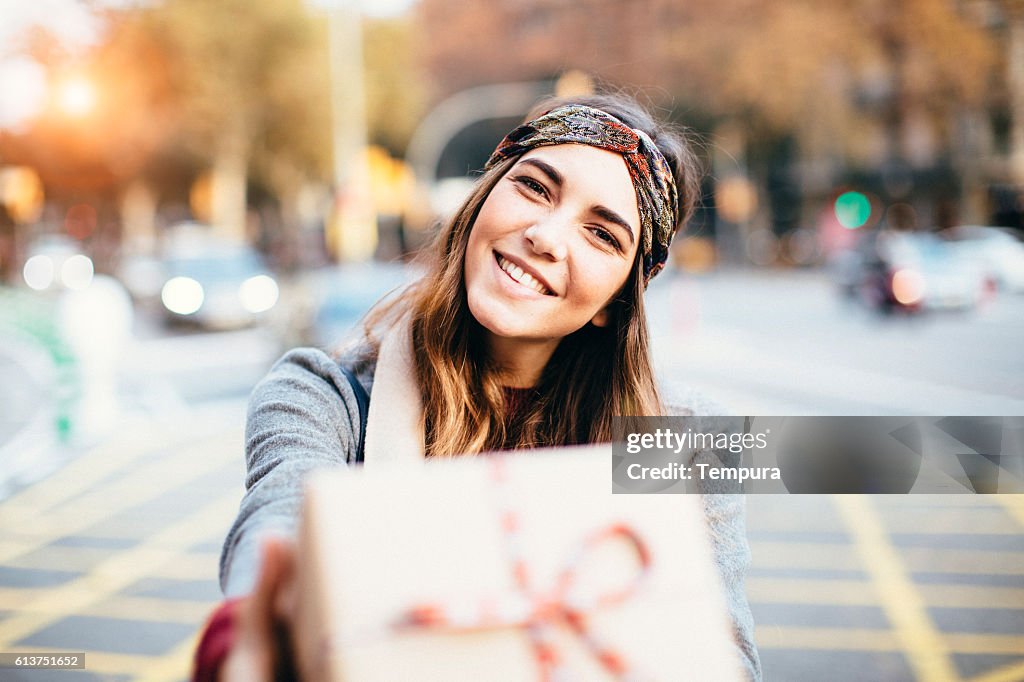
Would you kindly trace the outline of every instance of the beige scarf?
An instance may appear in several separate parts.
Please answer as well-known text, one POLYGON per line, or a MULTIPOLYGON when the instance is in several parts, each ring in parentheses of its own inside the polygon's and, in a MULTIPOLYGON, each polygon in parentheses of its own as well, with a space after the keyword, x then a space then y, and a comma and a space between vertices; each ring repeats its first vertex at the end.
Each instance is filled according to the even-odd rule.
POLYGON ((375 467, 379 464, 407 464, 423 460, 424 456, 423 410, 420 397, 420 389, 416 382, 410 324, 405 319, 392 332, 385 335, 379 351, 367 421, 364 449, 364 466, 375 467))

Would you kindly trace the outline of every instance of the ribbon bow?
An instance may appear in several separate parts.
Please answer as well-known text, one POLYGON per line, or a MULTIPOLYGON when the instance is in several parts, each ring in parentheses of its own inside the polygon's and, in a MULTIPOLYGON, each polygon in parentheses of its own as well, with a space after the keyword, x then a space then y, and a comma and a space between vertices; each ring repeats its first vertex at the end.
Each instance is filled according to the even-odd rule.
MULTIPOLYGON (((484 599, 463 605, 454 601, 417 604, 404 611, 395 623, 396 628, 421 628, 463 631, 517 627, 527 629, 543 682, 564 679, 563 665, 550 636, 551 626, 562 622, 581 639, 588 650, 611 675, 620 680, 637 679, 637 674, 614 648, 601 640, 588 628, 587 616, 590 611, 619 603, 631 597, 647 575, 651 562, 649 550, 640 536, 626 524, 616 523, 597 530, 587 537, 561 570, 551 591, 537 591, 530 584, 527 562, 521 552, 518 537, 520 526, 515 510, 505 509, 501 515, 501 524, 506 552, 509 557, 518 592, 484 599), (618 589, 595 595, 576 595, 573 590, 580 574, 580 567, 587 554, 600 544, 618 539, 626 541, 638 561, 637 573, 627 584, 618 589)), ((497 463, 493 470, 498 481, 504 478, 501 464, 497 463)))

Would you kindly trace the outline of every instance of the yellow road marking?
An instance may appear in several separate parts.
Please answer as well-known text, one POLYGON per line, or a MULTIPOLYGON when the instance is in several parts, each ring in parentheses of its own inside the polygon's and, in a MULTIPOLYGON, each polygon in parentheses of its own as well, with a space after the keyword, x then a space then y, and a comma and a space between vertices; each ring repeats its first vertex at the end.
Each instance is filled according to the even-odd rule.
MULTIPOLYGON (((747 581, 747 594, 751 603, 837 605, 876 606, 880 604, 878 594, 869 582, 861 581, 793 578, 769 578, 749 577, 747 581)), ((929 584, 915 586, 929 607, 958 608, 1024 609, 1024 588, 969 585, 942 585, 929 584)))
MULTIPOLYGON (((118 595, 90 604, 94 595, 76 593, 69 596, 71 602, 87 604, 76 615, 103 617, 150 622, 173 622, 200 625, 219 601, 167 599, 118 595)), ((0 588, 0 602, 6 610, 16 611, 26 609, 27 605, 34 604, 37 609, 40 605, 52 607, 51 614, 68 615, 66 605, 43 602, 45 597, 53 592, 53 588, 30 588, 24 589, 0 588)))
MULTIPOLYGON (((63 536, 72 534, 136 505, 146 502, 213 471, 237 456, 241 446, 235 436, 221 434, 216 438, 181 452, 181 456, 163 459, 139 468, 115 484, 104 488, 66 509, 58 509, 34 519, 28 528, 34 535, 15 543, 0 544, 0 563, 8 562, 16 557, 40 548, 63 536)), ((197 538, 197 542, 219 534, 217 527, 211 523, 207 536, 197 538)), ((6 505, 0 505, 0 514, 4 515, 6 525, 6 505)), ((142 535, 144 530, 141 525, 135 537, 142 535)), ((236 506, 241 494, 235 493, 236 506)), ((226 522, 230 522, 231 515, 225 515, 226 522)))
POLYGON ((88 489, 108 476, 122 470, 131 463, 154 449, 153 430, 147 431, 135 425, 130 427, 115 441, 98 446, 62 466, 60 470, 45 479, 42 484, 33 485, 19 492, 3 503, 5 526, 10 527, 16 524, 30 523, 36 514, 54 506, 88 489))
POLYGON ((894 631, 856 628, 834 628, 757 625, 755 629, 755 638, 759 648, 766 649, 830 650, 837 651, 900 651, 901 648, 894 631))
POLYGON ((179 600, 138 597, 115 596, 110 599, 87 607, 81 611, 81 615, 136 621, 144 623, 176 623, 192 625, 198 630, 215 607, 218 602, 214 601, 179 600))
POLYGON ((194 636, 184 641, 165 655, 147 662, 139 670, 135 678, 136 682, 165 682, 185 679, 190 675, 194 653, 198 640, 199 632, 194 636))
MULTIPOLYGON (((186 452, 188 443, 205 439, 224 432, 224 415, 195 416, 189 423, 189 428, 184 430, 176 425, 161 425, 159 421, 146 417, 137 418, 123 426, 115 440, 100 445, 62 465, 60 469, 41 482, 20 491, 3 503, 4 527, 9 528, 31 524, 38 515, 83 492, 89 490, 110 475, 124 470, 133 462, 158 449, 168 448, 177 453, 186 452)), ((233 431, 237 433, 241 444, 241 417, 233 431)))
MULTIPOLYGON (((913 547, 900 549, 903 560, 911 571, 938 573, 952 573, 1010 575, 1024 575, 1024 552, 913 547)), ((755 565, 760 568, 806 569, 817 570, 850 570, 858 564, 851 546, 804 542, 752 541, 750 545, 755 565)))
POLYGON ((1019 526, 1024 527, 1024 495, 1017 495, 997 494, 989 496, 999 505, 1016 521, 1019 526))
POLYGON ((763 568, 811 569, 816 570, 849 570, 856 566, 856 555, 849 545, 826 545, 821 543, 803 542, 751 541, 750 546, 755 566, 763 568))
MULTIPOLYGON (((48 545, 28 554, 22 550, 21 555, 5 562, 4 565, 18 568, 67 571, 80 573, 85 572, 111 555, 112 550, 107 548, 48 545)), ((165 566, 155 573, 154 577, 170 578, 180 580, 208 580, 216 577, 219 563, 219 553, 205 552, 201 553, 191 552, 172 565, 165 566)))
POLYGON ((890 542, 881 519, 871 505, 871 497, 857 495, 839 495, 832 498, 846 524, 861 557, 864 568, 878 591, 883 608, 894 628, 894 632, 918 678, 932 682, 954 681, 960 679, 944 642, 928 617, 925 603, 915 588, 896 550, 890 542))
MULTIPOLYGON (((985 502, 972 506, 956 505, 922 508, 909 502, 905 505, 880 508, 889 532, 921 535, 974 534, 981 532, 990 535, 1017 535, 1021 533, 1021 527, 1007 516, 1002 507, 985 502)), ((836 526, 836 520, 829 515, 816 515, 792 510, 786 507, 760 507, 754 512, 748 502, 748 529, 754 534, 759 532, 792 533, 843 533, 844 529, 836 526)), ((975 498, 983 496, 963 496, 975 498)))
POLYGON ((746 589, 748 600, 752 603, 790 604, 843 605, 878 605, 878 598, 870 583, 861 581, 840 580, 784 579, 749 577, 746 581, 746 589))
POLYGON ((1015 654, 1024 655, 1024 635, 998 635, 986 633, 946 633, 944 637, 950 648, 958 653, 977 654, 981 653, 992 654, 1015 654))
MULTIPOLYGON (((755 635, 759 648, 828 651, 852 651, 875 652, 904 651, 902 643, 894 630, 883 630, 856 628, 835 628, 757 625, 755 635)), ((1024 649, 1024 636, 965 633, 945 633, 943 637, 950 652, 962 654, 1020 654, 1024 649)))
POLYGON ((190 546, 208 537, 212 519, 221 519, 233 513, 238 499, 232 494, 220 498, 191 514, 181 521, 167 526, 144 541, 137 547, 115 554, 87 574, 49 591, 0 623, 0 648, 4 648, 70 614, 80 613, 84 608, 114 594, 139 579, 148 575, 159 566, 175 559, 190 546))
POLYGON ((1022 660, 987 672, 983 674, 970 679, 969 682, 1019 682, 1024 679, 1024 660, 1022 660))
MULTIPOLYGON (((170 564, 164 565, 153 572, 150 577, 177 580, 208 580, 217 581, 219 574, 219 553, 215 554, 205 553, 201 554, 191 553, 170 564)), ((221 535, 226 535, 228 527, 224 525, 221 535)))

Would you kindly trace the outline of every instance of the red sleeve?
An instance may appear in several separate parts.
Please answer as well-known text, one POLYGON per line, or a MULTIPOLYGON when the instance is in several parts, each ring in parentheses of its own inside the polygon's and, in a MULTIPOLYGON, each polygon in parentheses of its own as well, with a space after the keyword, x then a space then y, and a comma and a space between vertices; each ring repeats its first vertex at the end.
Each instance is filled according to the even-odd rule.
POLYGON ((209 617, 195 653, 192 680, 196 682, 216 682, 221 668, 234 643, 236 634, 235 616, 242 604, 244 597, 223 601, 209 617))

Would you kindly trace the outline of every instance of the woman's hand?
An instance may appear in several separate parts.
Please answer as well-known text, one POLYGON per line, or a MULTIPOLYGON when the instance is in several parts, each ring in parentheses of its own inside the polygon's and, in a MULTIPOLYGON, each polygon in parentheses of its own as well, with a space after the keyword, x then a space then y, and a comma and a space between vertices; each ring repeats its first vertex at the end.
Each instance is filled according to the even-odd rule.
POLYGON ((269 538, 263 542, 259 576, 253 591, 241 606, 237 616, 236 629, 237 637, 219 675, 222 682, 268 682, 298 678, 291 643, 291 637, 296 609, 296 579, 295 575, 296 551, 293 542, 279 538, 269 538))

